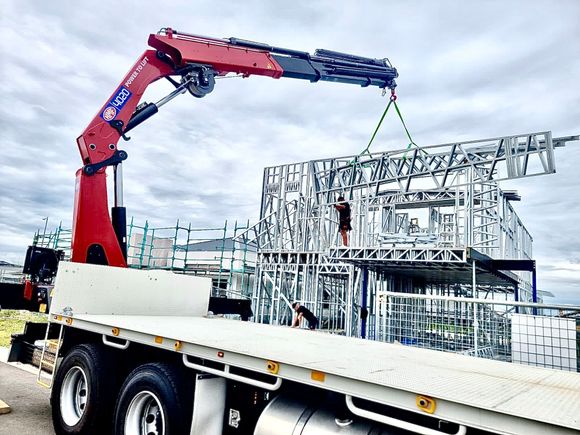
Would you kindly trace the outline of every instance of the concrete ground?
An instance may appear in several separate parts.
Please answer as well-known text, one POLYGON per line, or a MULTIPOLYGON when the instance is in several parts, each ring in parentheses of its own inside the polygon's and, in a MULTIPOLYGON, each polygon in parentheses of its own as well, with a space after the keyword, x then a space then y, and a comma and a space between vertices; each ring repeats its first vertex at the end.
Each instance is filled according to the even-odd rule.
POLYGON ((49 403, 49 390, 37 384, 35 374, 0 361, 0 399, 7 403, 11 408, 11 413, 0 415, 0 434, 5 435, 19 434, 24 435, 53 435, 51 416, 51 411, 49 403))

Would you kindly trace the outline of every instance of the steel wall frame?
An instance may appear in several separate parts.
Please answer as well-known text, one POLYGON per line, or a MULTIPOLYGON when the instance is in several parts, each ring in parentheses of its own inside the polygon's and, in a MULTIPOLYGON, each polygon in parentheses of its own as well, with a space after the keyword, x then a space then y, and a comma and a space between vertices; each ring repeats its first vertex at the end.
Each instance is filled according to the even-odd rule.
MULTIPOLYGON (((260 221, 241 235, 239 240, 258 246, 257 278, 253 298, 257 321, 279 324, 287 324, 292 313, 288 305, 295 300, 303 302, 320 317, 323 325, 336 325, 336 316, 326 309, 322 297, 324 292, 331 293, 344 304, 344 334, 359 336, 361 331, 362 260, 374 260, 367 279, 369 318, 367 324, 368 336, 372 338, 377 327, 373 305, 378 291, 392 290, 410 293, 425 293, 438 283, 420 283, 400 274, 381 270, 381 264, 403 261, 429 268, 433 263, 471 265, 465 251, 470 247, 493 259, 532 259, 532 238, 510 203, 514 198, 499 189, 497 181, 555 173, 554 146, 562 146, 578 137, 553 139, 550 131, 362 155, 329 158, 269 167, 264 170, 260 221), (343 248, 338 233, 338 216, 333 206, 341 193, 351 205, 353 230, 350 234, 350 249, 343 248), (331 292, 324 278, 334 266, 341 279, 331 292), (427 228, 420 228, 411 221, 412 213, 425 213, 427 228)), ((516 272, 520 300, 531 300, 531 273, 516 272)), ((503 295, 515 289, 499 279, 497 284, 478 283, 477 289, 503 295)))

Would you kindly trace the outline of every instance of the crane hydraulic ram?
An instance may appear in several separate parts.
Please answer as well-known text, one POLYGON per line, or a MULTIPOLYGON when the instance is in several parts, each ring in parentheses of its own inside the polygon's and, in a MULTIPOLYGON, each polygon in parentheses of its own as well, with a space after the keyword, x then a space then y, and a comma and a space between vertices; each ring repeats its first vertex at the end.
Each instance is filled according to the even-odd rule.
POLYGON ((397 72, 387 59, 373 59, 326 50, 316 50, 313 55, 306 52, 276 47, 236 38, 218 39, 189 34, 167 28, 149 36, 148 43, 152 48, 143 53, 77 140, 84 167, 77 171, 72 241, 72 261, 126 267, 126 221, 122 198, 121 162, 127 158, 127 153, 116 146, 120 138, 128 140, 127 133, 156 113, 160 107, 180 94, 187 92, 200 99, 214 90, 216 77, 232 73, 244 76, 258 75, 276 78, 290 78, 307 80, 311 82, 326 81, 394 89, 397 72), (168 79, 176 89, 156 103, 138 103, 148 86, 161 78, 168 79), (109 166, 114 167, 115 200, 109 217, 105 169, 109 166))

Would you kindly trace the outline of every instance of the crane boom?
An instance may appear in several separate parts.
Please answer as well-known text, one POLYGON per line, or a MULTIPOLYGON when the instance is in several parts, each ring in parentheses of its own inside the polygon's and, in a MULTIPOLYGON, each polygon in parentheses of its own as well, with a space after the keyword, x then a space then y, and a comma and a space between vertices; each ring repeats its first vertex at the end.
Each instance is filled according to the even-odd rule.
POLYGON ((148 43, 152 48, 145 51, 127 73, 119 85, 76 141, 84 166, 77 171, 72 241, 72 261, 126 267, 125 210, 122 204, 122 191, 120 163, 127 158, 127 153, 116 146, 120 138, 129 139, 125 134, 157 113, 160 107, 182 93, 188 92, 199 99, 213 91, 216 77, 232 73, 244 76, 258 75, 276 78, 289 78, 307 80, 311 82, 326 81, 394 89, 398 72, 387 59, 374 59, 327 50, 316 50, 314 54, 236 38, 219 39, 190 34, 167 28, 149 36, 148 43), (156 103, 139 103, 148 86, 163 77, 176 86, 174 91, 156 103), (115 170, 115 204, 109 217, 105 168, 112 165, 115 170))

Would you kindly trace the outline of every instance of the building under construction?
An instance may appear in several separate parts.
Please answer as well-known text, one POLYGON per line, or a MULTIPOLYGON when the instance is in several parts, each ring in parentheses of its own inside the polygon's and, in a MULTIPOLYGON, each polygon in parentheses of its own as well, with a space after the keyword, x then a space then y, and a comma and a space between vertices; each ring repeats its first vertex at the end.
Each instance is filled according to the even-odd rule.
MULTIPOLYGON (((542 301, 536 286, 536 266, 532 254, 532 238, 511 204, 521 199, 516 192, 501 190, 498 181, 554 173, 554 149, 578 137, 552 138, 550 131, 537 133, 352 156, 339 157, 268 167, 264 172, 260 221, 238 238, 258 247, 256 282, 252 296, 255 318, 258 322, 289 325, 293 315, 291 303, 299 300, 318 316, 322 329, 341 334, 510 360, 515 359, 512 343, 518 340, 511 325, 523 316, 537 314, 537 309, 526 308, 526 304, 542 301), (344 246, 339 233, 339 218, 334 206, 341 195, 350 203, 352 219, 349 246, 344 246)), ((568 360, 554 359, 544 365, 576 367, 576 343, 575 339, 568 360)), ((566 324, 554 324, 553 329, 576 329, 573 319, 566 324)), ((533 349, 533 356, 548 351, 533 349)))

